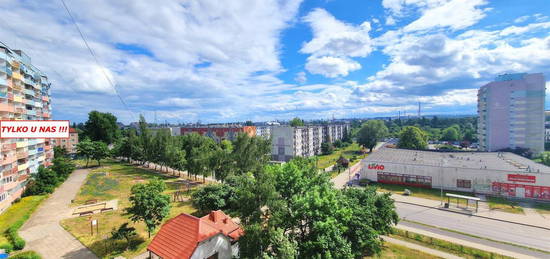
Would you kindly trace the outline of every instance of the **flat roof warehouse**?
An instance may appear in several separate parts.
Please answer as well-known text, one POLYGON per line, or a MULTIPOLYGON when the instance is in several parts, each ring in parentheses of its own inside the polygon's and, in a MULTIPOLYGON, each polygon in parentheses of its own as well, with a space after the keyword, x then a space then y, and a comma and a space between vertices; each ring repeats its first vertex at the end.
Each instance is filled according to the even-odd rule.
POLYGON ((389 148, 382 148, 368 156, 365 160, 367 162, 386 162, 413 165, 452 168, 457 168, 489 170, 494 171, 526 173, 535 173, 550 174, 550 167, 540 164, 528 159, 512 153, 504 152, 450 152, 422 151, 401 149, 389 148))

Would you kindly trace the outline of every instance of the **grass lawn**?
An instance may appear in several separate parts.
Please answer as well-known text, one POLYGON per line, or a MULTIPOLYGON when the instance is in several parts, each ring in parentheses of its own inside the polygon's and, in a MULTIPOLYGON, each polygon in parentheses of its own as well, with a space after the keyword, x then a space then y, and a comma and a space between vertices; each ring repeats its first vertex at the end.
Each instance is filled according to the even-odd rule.
POLYGON ((538 212, 542 214, 546 214, 550 215, 550 203, 536 203, 535 202, 534 207, 536 210, 538 212))
MULTIPOLYGON (((147 182, 149 180, 156 178, 162 179, 166 182, 168 187, 166 193, 171 194, 178 190, 180 186, 173 182, 177 179, 122 163, 111 162, 108 166, 94 169, 88 176, 86 181, 80 190, 74 201, 73 206, 84 204, 88 200, 95 199, 102 201, 114 199, 118 199, 118 210, 87 216, 72 218, 62 221, 62 226, 100 257, 109 258, 121 255, 130 258, 144 252, 151 239, 148 238, 147 232, 144 223, 140 222, 134 223, 129 220, 129 216, 124 211, 130 204, 128 198, 130 195, 131 188, 134 184, 147 182), (137 237, 133 239, 129 249, 125 250, 125 241, 114 241, 109 239, 111 230, 129 221, 130 225, 135 227, 138 233, 137 237), (97 218, 99 225, 99 234, 90 235, 90 221, 97 218)), ((175 217, 181 213, 193 213, 196 211, 191 205, 190 201, 183 202, 172 202, 169 218, 175 217)))
POLYGON ((437 250, 457 255, 463 258, 471 259, 480 258, 510 259, 513 258, 503 255, 491 253, 486 251, 470 247, 465 246, 440 239, 434 238, 420 234, 415 233, 399 229, 395 229, 395 234, 390 235, 391 237, 413 243, 437 250))
POLYGON ((323 155, 317 156, 318 160, 317 164, 318 168, 323 169, 335 164, 341 154, 342 155, 349 160, 355 155, 357 159, 352 162, 350 160, 350 166, 351 166, 358 162, 363 158, 367 157, 367 154, 361 154, 360 150, 361 150, 360 146, 356 143, 354 143, 344 148, 340 148, 335 150, 332 154, 328 155, 323 155))
POLYGON ((493 210, 497 210, 505 212, 519 214, 523 214, 523 207, 519 206, 517 202, 511 201, 503 198, 495 197, 487 197, 487 201, 490 209, 493 210))
POLYGON ((439 258, 439 257, 419 251, 403 246, 386 242, 385 243, 381 254, 373 256, 368 256, 363 258, 374 258, 378 259, 384 258, 384 259, 388 258, 393 259, 415 259, 419 258, 432 259, 439 258))
MULTIPOLYGON (((378 183, 373 183, 370 185, 378 187, 379 191, 386 192, 390 192, 396 194, 402 195, 405 189, 411 190, 413 198, 414 197, 422 198, 440 201, 441 199, 441 193, 440 189, 423 188, 410 186, 399 185, 378 183)), ((443 190, 443 195, 444 201, 447 201, 445 194, 448 193, 458 194, 462 195, 473 196, 472 193, 456 191, 449 191, 443 190)), ((456 201, 451 200, 451 203, 456 202, 456 201)))
POLYGON ((22 198, 19 202, 15 203, 4 212, 5 213, 0 214, 0 244, 7 243, 8 241, 3 234, 7 229, 18 221, 22 219, 26 221, 30 216, 47 196, 48 195, 37 195, 35 196, 30 196, 22 198))

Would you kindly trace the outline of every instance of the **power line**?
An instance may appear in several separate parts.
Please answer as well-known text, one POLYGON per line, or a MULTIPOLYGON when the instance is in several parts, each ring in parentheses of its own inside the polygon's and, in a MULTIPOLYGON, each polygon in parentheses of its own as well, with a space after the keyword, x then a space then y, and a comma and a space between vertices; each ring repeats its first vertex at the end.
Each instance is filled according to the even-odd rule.
POLYGON ((134 120, 136 119, 134 114, 129 108, 119 93, 119 92, 115 85, 109 77, 106 72, 105 69, 100 63, 97 57, 92 49, 89 45, 81 30, 69 9, 64 0, 61 0, 62 3, 73 24, 74 24, 82 39, 86 47, 91 55, 94 59, 95 63, 100 67, 102 73, 108 82, 109 84, 114 90, 119 99, 123 105, 128 111, 131 115, 134 120))

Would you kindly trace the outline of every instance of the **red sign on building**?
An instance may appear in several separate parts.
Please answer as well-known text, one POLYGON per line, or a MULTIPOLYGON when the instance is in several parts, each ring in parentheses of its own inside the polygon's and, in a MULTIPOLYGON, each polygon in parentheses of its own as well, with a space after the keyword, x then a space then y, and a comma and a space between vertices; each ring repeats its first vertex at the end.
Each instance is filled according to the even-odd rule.
POLYGON ((384 165, 372 163, 373 164, 369 164, 368 167, 368 169, 375 170, 384 170, 385 166, 384 168, 384 165))
POLYGON ((536 176, 529 175, 513 174, 508 174, 508 181, 520 182, 527 183, 535 183, 536 181, 536 176))

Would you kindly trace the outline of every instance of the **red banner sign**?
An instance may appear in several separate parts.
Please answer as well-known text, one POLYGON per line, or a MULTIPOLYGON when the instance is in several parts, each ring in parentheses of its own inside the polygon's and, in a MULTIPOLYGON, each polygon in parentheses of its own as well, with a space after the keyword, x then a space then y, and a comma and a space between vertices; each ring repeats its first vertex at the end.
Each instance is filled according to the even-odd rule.
POLYGON ((508 181, 520 182, 529 183, 535 183, 536 181, 536 176, 528 175, 512 174, 508 174, 508 181))

